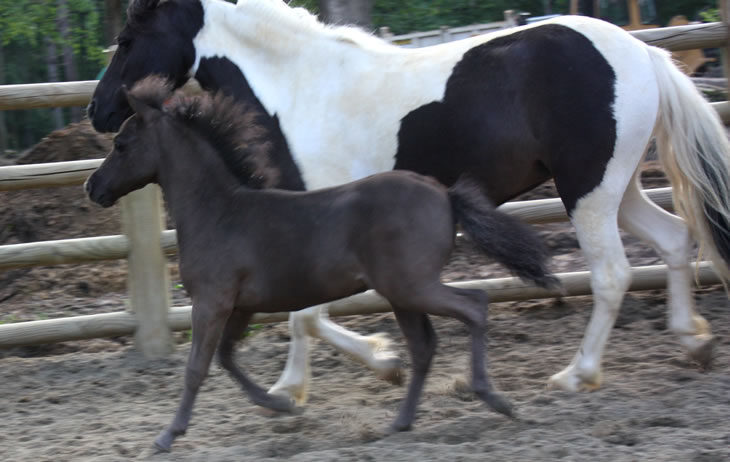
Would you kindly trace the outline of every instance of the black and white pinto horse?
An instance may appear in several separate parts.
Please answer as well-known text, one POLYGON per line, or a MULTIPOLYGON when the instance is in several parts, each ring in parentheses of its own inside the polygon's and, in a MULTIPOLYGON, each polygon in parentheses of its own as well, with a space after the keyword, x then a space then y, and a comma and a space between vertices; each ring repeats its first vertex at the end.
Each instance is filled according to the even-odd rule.
MULTIPOLYGON (((594 307, 583 342, 568 366, 548 379, 551 385, 568 390, 588 390, 601 386, 601 358, 632 275, 618 231, 619 225, 654 247, 668 265, 669 325, 691 356, 703 364, 711 362, 713 339, 708 322, 696 312, 691 290, 692 272, 689 263, 694 237, 712 259, 719 274, 727 280, 730 251, 730 146, 717 115, 664 51, 642 43, 616 26, 591 18, 570 16, 422 49, 400 49, 354 28, 324 26, 303 9, 292 9, 280 0, 239 0, 237 6, 220 0, 135 0, 130 6, 128 22, 118 38, 118 50, 97 88, 88 112, 99 131, 114 131, 132 113, 120 89, 150 74, 163 74, 178 87, 194 76, 205 89, 220 89, 263 108, 271 116, 263 122, 278 134, 275 149, 282 189, 314 189, 345 183, 385 170, 407 169, 435 177, 448 186, 466 171, 480 182, 491 200, 499 205, 553 177, 591 271, 594 307), (640 190, 637 170, 652 136, 657 138, 658 152, 674 188, 676 216, 659 209, 640 190)), ((308 335, 324 339, 387 377, 395 364, 393 356, 384 351, 378 337, 364 337, 341 328, 327 319, 325 306, 294 313, 290 319, 292 344, 285 372, 271 390, 304 400, 308 375, 308 335)))

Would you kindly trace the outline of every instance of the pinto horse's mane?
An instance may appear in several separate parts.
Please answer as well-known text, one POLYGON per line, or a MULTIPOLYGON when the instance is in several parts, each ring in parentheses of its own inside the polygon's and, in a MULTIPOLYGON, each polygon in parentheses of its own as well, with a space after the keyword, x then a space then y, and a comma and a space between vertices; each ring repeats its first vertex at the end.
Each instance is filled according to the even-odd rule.
POLYGON ((258 189, 274 187, 278 184, 280 173, 271 159, 271 136, 268 130, 259 122, 259 118, 264 116, 261 111, 248 104, 236 101, 233 97, 220 92, 199 94, 194 96, 186 95, 180 90, 172 93, 171 85, 163 77, 153 76, 144 79, 137 83, 130 93, 138 99, 154 107, 160 108, 174 119, 179 121, 205 138, 215 149, 228 168, 245 186, 258 189))
POLYGON ((328 37, 337 41, 349 43, 365 48, 380 47, 392 47, 388 43, 358 27, 347 25, 330 25, 322 23, 317 16, 302 7, 295 8, 290 6, 284 0, 238 0, 237 7, 238 11, 244 11, 248 14, 255 14, 261 19, 262 23, 269 25, 273 30, 282 30, 295 31, 328 37))

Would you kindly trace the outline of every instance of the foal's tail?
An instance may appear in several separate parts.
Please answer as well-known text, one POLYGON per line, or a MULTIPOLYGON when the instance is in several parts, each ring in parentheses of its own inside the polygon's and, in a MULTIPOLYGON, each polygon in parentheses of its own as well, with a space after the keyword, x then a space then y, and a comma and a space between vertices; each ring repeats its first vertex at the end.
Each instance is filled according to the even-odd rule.
POLYGON ((695 239, 699 242, 701 251, 706 251, 720 277, 726 281, 730 280, 730 270, 728 266, 730 259, 730 145, 723 125, 718 116, 689 79, 672 62, 668 52, 649 46, 649 53, 656 76, 659 90, 659 113, 655 132, 660 159, 673 187, 674 209, 687 223, 695 239))
POLYGON ((479 185, 463 175, 448 191, 455 219, 483 252, 505 266, 519 277, 533 282, 539 286, 548 288, 561 286, 559 280, 548 271, 547 266, 549 254, 547 247, 534 230, 517 219, 497 210, 486 198, 479 185))

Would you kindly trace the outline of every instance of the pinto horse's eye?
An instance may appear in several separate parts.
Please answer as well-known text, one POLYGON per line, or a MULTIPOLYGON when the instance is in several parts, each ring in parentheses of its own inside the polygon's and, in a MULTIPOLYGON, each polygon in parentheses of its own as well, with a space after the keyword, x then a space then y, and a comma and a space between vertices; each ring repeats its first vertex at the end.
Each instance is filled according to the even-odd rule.
POLYGON ((131 39, 126 37, 118 37, 117 40, 118 47, 123 48, 128 48, 131 44, 131 39))

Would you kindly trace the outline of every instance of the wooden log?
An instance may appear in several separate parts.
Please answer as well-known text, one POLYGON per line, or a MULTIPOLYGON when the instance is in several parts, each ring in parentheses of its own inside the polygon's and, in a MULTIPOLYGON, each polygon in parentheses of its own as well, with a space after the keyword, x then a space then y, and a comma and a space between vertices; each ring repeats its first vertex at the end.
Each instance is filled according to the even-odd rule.
POLYGON ((61 162, 6 166, 0 167, 0 191, 79 185, 83 184, 91 173, 102 163, 103 159, 93 159, 91 160, 84 160, 61 162))
POLYGON ((86 106, 89 102, 98 81, 85 81, 29 84, 7 85, 0 86, 0 110, 10 110, 53 107, 86 106))
MULTIPOLYGON (((130 312, 113 313, 47 320, 23 322, 0 325, 0 348, 4 348, 125 335, 131 335, 140 324, 130 312)), ((583 272, 562 273, 557 275, 563 284, 564 292, 542 289, 527 284, 516 278, 505 278, 459 282, 448 284, 456 287, 486 290, 491 303, 532 299, 591 295, 589 272, 583 272)), ((346 316, 387 312, 391 310, 388 302, 371 290, 363 293, 334 302, 329 309, 330 316, 346 316)), ((632 282, 628 291, 637 291, 663 289, 666 287, 666 265, 661 265, 632 268, 632 282)), ((176 331, 191 329, 191 306, 171 308, 167 314, 167 322, 171 329, 176 331)), ((700 285, 704 286, 720 284, 720 280, 715 274, 710 263, 702 262, 697 266, 693 265, 700 285)), ((282 322, 288 319, 288 313, 255 314, 252 323, 282 322)))
MULTIPOLYGON (((513 216, 517 217, 528 223, 534 224, 558 222, 567 220, 567 214, 561 200, 557 198, 525 201, 509 202, 501 205, 498 209, 513 216)), ((645 194, 654 202, 661 207, 668 210, 673 210, 672 203, 672 191, 670 187, 643 190, 645 194)))
MULTIPOLYGON (((0 270, 5 270, 30 267, 64 264, 85 263, 99 261, 125 259, 129 253, 129 241, 126 236, 119 235, 115 236, 107 236, 35 242, 0 246, 0 270)), ((166 230, 162 232, 161 243, 163 252, 168 256, 177 254, 176 235, 176 230, 166 230)))
POLYGON ((120 201, 122 208, 123 231, 129 240, 129 247, 127 280, 131 308, 138 320, 138 327, 135 331, 135 340, 137 348, 148 358, 157 358, 169 355, 174 349, 173 340, 167 322, 167 314, 170 303, 170 278, 166 259, 161 246, 164 213, 162 205, 162 193, 157 185, 152 184, 124 196, 120 201))
POLYGON ((710 48, 723 47, 726 45, 728 33, 724 24, 720 22, 698 24, 641 30, 629 32, 636 38, 650 45, 661 47, 671 51, 678 51, 701 48, 710 48))
POLYGON ((726 101, 722 102, 717 102, 711 103, 711 105, 719 115, 722 122, 726 125, 730 124, 730 103, 726 101))
POLYGON ((129 252, 129 241, 125 236, 120 235, 116 236, 109 236, 26 243, 0 246, 0 270, 39 266, 76 263, 85 263, 97 261, 122 259, 126 258, 129 252))
MULTIPOLYGON (((80 106, 87 106, 98 83, 97 79, 92 81, 83 81, 27 84, 7 85, 0 86, 0 110, 16 110, 38 108, 80 106)), ((201 92, 201 87, 194 79, 190 79, 183 88, 186 93, 193 94, 201 92)))
MULTIPOLYGON (((0 246, 0 270, 46 265, 89 262, 125 258, 129 252, 129 241, 123 236, 106 236, 100 237, 47 241, 0 246)), ((559 222, 567 220, 567 215, 560 199, 559 198, 504 203, 499 209, 532 224, 559 222)), ((660 207, 672 211, 671 187, 643 190, 660 207)), ((165 255, 175 255, 177 251, 175 230, 166 230, 161 233, 160 244, 165 255)))

